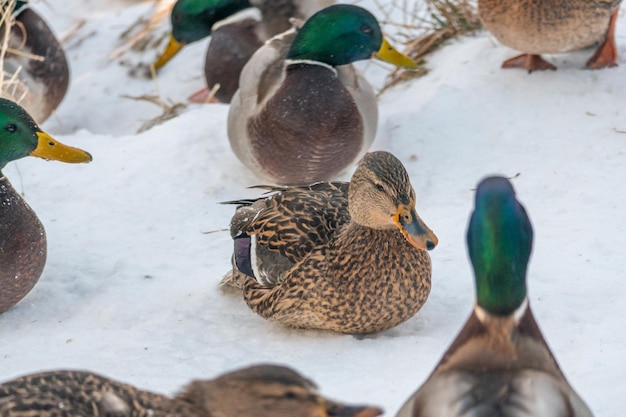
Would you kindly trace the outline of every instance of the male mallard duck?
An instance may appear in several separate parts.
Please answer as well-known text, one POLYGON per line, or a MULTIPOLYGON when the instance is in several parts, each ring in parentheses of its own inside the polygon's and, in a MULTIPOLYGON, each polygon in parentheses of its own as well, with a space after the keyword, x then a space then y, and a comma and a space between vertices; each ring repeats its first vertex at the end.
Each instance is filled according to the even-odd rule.
MULTIPOLYGON (((21 103, 38 123, 43 123, 57 107, 65 96, 69 83, 69 72, 67 60, 61 45, 44 20, 34 11, 30 8, 27 1, 14 1, 15 6, 13 10, 9 10, 9 5, 14 2, 2 1, 2 11, 13 19, 10 31, 7 51, 2 62, 5 80, 17 72, 17 77, 24 85, 27 91, 21 103)), ((4 27, 0 27, 0 31, 4 34, 4 27)))
MULTIPOLYGON (((178 0, 171 13, 172 32, 167 47, 155 63, 155 69, 160 69, 185 45, 202 39, 210 35, 212 36, 205 58, 205 79, 210 90, 219 83, 219 88, 215 94, 215 99, 229 104, 238 87, 240 73, 243 67, 257 49, 269 38, 290 28, 289 18, 305 19, 320 9, 332 4, 334 0, 182 0, 178 0), (255 6, 262 12, 260 20, 248 14, 239 14, 230 19, 223 20, 238 12, 255 6)), ((195 101, 202 101, 208 90, 205 89, 191 97, 195 101)))
POLYGON ((378 332, 392 327, 412 317, 425 303, 431 287, 431 262, 427 251, 435 247, 439 240, 415 212, 415 194, 406 171, 401 162, 389 153, 380 151, 366 154, 349 182, 321 182, 305 187, 274 189, 275 193, 257 200, 244 200, 229 202, 240 204, 231 222, 231 234, 234 240, 233 270, 223 282, 242 289, 244 298, 253 311, 267 319, 278 321, 291 327, 324 329, 353 334, 378 332))
POLYGON ((313 15, 298 31, 290 30, 272 39, 256 52, 243 69, 240 80, 240 88, 233 98, 229 111, 228 134, 231 146, 238 158, 257 175, 278 184, 301 185, 332 178, 357 161, 367 150, 373 141, 376 133, 378 114, 376 98, 371 86, 349 63, 374 57, 397 65, 409 67, 416 66, 412 60, 393 49, 383 37, 377 21, 371 13, 357 6, 341 4, 326 8, 313 15))
POLYGON ((315 384, 289 368, 272 365, 257 365, 225 374, 214 379, 193 381, 175 398, 141 390, 90 372, 78 371, 55 371, 25 376, 0 384, 0 414, 4 417, 38 416, 43 417, 60 416, 64 417, 95 416, 207 417, 232 417, 247 416, 270 417, 317 417, 321 416, 336 417, 377 417, 383 410, 369 406, 351 406, 329 400, 317 394, 315 384))
POLYGON ((8 162, 30 155, 46 159, 74 163, 91 161, 91 155, 84 151, 61 144, 40 129, 26 111, 12 101, 0 98, 0 276, 0 313, 8 309, 22 299, 33 287, 42 273, 47 253, 45 231, 37 216, 1 172, 8 162))
POLYGON ((526 272, 532 245, 533 233, 530 221, 523 206, 516 199, 514 189, 507 179, 500 177, 490 177, 480 183, 476 192, 475 209, 471 217, 467 234, 467 241, 476 281, 477 301, 471 316, 424 385, 410 398, 399 412, 397 417, 448 417, 463 416, 542 417, 549 416, 572 417, 591 417, 592 413, 567 382, 536 323, 528 303, 526 281, 526 272))
POLYGON ((503 62, 503 68, 523 68, 530 71, 539 70, 556 69, 556 67, 541 58, 540 54, 550 54, 567 52, 584 48, 600 43, 595 53, 587 63, 587 68, 596 69, 617 66, 617 49, 614 36, 620 0, 478 0, 479 14, 484 25, 501 43, 525 53, 503 62))

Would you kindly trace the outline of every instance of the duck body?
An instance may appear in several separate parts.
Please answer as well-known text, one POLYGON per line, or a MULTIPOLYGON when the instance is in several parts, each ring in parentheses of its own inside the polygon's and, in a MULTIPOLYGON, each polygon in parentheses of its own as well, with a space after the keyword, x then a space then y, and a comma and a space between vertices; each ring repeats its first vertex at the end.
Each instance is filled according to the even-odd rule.
POLYGON ((339 4, 324 9, 315 14, 299 28, 295 28, 274 37, 256 52, 243 69, 239 82, 239 89, 231 102, 228 119, 228 134, 231 147, 241 162, 259 177, 281 185, 305 185, 313 182, 329 180, 360 159, 374 140, 378 119, 378 111, 376 97, 370 85, 350 64, 354 62, 375 57, 400 66, 414 67, 415 63, 407 57, 394 50, 383 37, 377 21, 371 13, 357 6, 339 4))
POLYGON ((286 63, 285 59, 296 32, 290 31, 272 39, 249 60, 240 78, 240 89, 233 98, 228 118, 228 134, 231 146, 236 155, 256 176, 279 184, 302 185, 335 177, 362 157, 374 140, 378 121, 378 110, 375 94, 369 83, 349 64, 335 68, 313 62, 286 63))
MULTIPOLYGON (((184 45, 212 35, 205 57, 204 73, 208 88, 192 96, 192 101, 204 101, 207 97, 208 90, 215 91, 214 98, 223 103, 229 103, 237 89, 241 72, 245 64, 259 47, 272 36, 283 32, 291 27, 290 18, 305 19, 317 11, 332 4, 334 0, 210 0, 201 4, 199 0, 179 0, 172 13, 172 22, 173 30, 170 45, 174 42, 176 51, 184 45)), ((158 70, 172 57, 166 52, 167 59, 160 58, 155 65, 158 70)))
MULTIPOLYGON (((392 327, 412 317, 425 303, 431 287, 431 261, 426 249, 433 249, 438 240, 415 213, 405 172, 396 165, 395 157, 382 151, 366 155, 362 164, 380 164, 380 168, 391 162, 400 175, 405 204, 392 199, 380 204, 386 208, 385 214, 373 214, 382 226, 375 227, 359 224, 353 216, 360 217, 359 208, 351 209, 349 203, 362 204, 358 196, 367 193, 365 183, 345 183, 339 182, 317 183, 310 186, 278 189, 270 196, 256 200, 236 201, 240 204, 231 223, 231 231, 234 241, 233 271, 226 277, 225 282, 243 290, 244 299, 253 311, 265 318, 291 327, 323 329, 354 334, 378 332, 392 327), (393 223, 393 215, 410 218, 402 227, 393 223), (410 230, 412 237, 405 237, 405 228, 410 230), (389 227, 383 227, 385 220, 389 215, 389 227), (349 197, 354 186, 357 197, 349 197)), ((381 190, 373 199, 386 199, 381 190)))
POLYGON ((476 205, 468 231, 468 248, 476 276, 477 302, 468 320, 428 379, 404 405, 398 413, 397 417, 489 417, 497 415, 503 417, 591 417, 592 413, 567 381, 548 346, 533 316, 527 297, 525 276, 532 243, 532 228, 524 208, 515 198, 515 194, 509 181, 502 177, 490 177, 480 183, 477 190, 476 205))
POLYGON ((0 282, 1 287, 0 292, 0 314, 11 307, 23 298, 34 286, 43 272, 47 254, 46 236, 43 226, 35 213, 14 188, 6 177, 1 177, 0 182, 0 282))
MULTIPOLYGON (((592 68, 617 65, 617 53, 614 39, 615 21, 621 0, 551 0, 543 1, 521 0, 479 0, 478 5, 479 14, 484 25, 501 43, 536 58, 541 54, 554 54, 568 52, 600 44, 597 52, 587 64, 592 68)), ((505 62, 504 67, 512 67, 521 61, 513 59, 505 62)), ((525 68, 530 70, 539 69, 555 69, 551 64, 545 68, 525 68)))
POLYGON ((35 213, 21 197, 1 171, 8 163, 26 156, 33 156, 73 163, 87 162, 91 161, 91 155, 80 149, 69 147, 57 141, 41 130, 35 122, 23 108, 9 100, 0 98, 0 314, 20 301, 33 287, 40 278, 46 261, 47 251, 46 235, 42 224, 35 213))
POLYGON ((23 417, 36 415, 41 417, 127 416, 150 417, 233 417, 255 415, 261 417, 291 417, 295 415, 306 417, 314 417, 331 413, 339 417, 375 417, 383 412, 379 408, 368 406, 350 406, 324 398, 316 392, 315 384, 289 368, 275 365, 256 365, 224 374, 210 380, 198 380, 190 382, 175 398, 143 390, 88 371, 54 371, 24 376, 0 384, 0 415, 4 417, 23 417))
POLYGON ((62 101, 68 89, 70 76, 68 63, 62 47, 60 43, 45 21, 24 2, 17 1, 16 6, 15 22, 11 27, 8 46, 25 54, 19 54, 7 52, 3 62, 3 70, 9 74, 13 74, 21 67, 18 77, 24 84, 28 92, 21 102, 36 122, 41 123, 46 120, 62 101), (41 57, 42 60, 30 58, 32 56, 41 57))

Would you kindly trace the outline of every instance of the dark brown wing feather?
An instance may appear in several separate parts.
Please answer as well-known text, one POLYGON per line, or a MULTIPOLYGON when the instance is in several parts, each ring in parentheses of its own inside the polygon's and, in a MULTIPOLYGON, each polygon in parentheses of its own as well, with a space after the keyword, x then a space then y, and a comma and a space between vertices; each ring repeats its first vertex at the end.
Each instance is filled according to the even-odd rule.
POLYGON ((275 193, 257 200, 240 200, 232 203, 240 204, 231 222, 231 232, 233 238, 244 235, 257 235, 257 245, 265 246, 272 252, 278 253, 295 263, 300 261, 316 247, 326 244, 332 239, 337 229, 349 221, 347 206, 348 183, 340 182, 322 182, 305 187, 277 188, 263 187, 275 193))

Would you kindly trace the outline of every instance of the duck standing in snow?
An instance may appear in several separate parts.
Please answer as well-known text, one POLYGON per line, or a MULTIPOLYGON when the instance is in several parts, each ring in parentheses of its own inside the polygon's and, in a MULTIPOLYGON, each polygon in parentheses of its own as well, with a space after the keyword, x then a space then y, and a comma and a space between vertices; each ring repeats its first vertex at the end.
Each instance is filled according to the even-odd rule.
POLYGON ((54 417, 119 416, 182 417, 235 417, 246 416, 269 417, 317 417, 321 416, 338 417, 375 417, 383 412, 379 408, 368 406, 350 406, 324 398, 317 393, 315 384, 289 368, 273 365, 257 365, 224 374, 212 380, 197 380, 190 383, 174 398, 142 390, 91 372, 79 371, 54 371, 25 376, 0 384, 0 415, 4 417, 54 417))
POLYGON ((231 103, 228 119, 228 135, 232 149, 243 164, 261 178, 281 185, 303 185, 331 179, 359 160, 373 142, 377 130, 378 116, 377 100, 369 83, 349 64, 374 57, 401 66, 412 68, 417 66, 411 59, 398 52, 385 40, 375 17, 365 9, 352 5, 340 4, 323 9, 308 19, 299 30, 291 30, 273 38, 255 53, 242 71, 239 89, 231 103))
MULTIPOLYGON (((3 12, 10 25, 8 48, 2 62, 5 81, 13 75, 17 73, 17 79, 24 85, 24 92, 18 89, 16 94, 9 98, 16 98, 23 93, 24 97, 20 101, 37 123, 43 123, 58 106, 64 97, 69 85, 69 69, 63 48, 47 24, 35 11, 31 9, 27 1, 5 1, 1 1, 3 12)), ((3 25, 0 29, 2 34, 6 33, 3 25)))
POLYGON ((417 214, 415 208, 416 197, 405 168, 397 158, 389 153, 380 151, 365 154, 350 182, 321 182, 305 187, 275 188, 273 194, 254 200, 243 200, 231 202, 239 205, 231 222, 231 234, 234 240, 233 269, 222 282, 242 290, 244 299, 253 311, 267 319, 280 322, 290 327, 324 329, 345 333, 357 334, 377 332, 393 327, 415 315, 426 301, 431 287, 431 261, 427 252, 437 245, 438 239, 417 214))
POLYGON ((503 68, 522 68, 530 71, 556 69, 554 65, 544 60, 540 55, 562 53, 576 50, 599 44, 594 54, 587 62, 587 68, 596 69, 616 66, 618 57, 617 48, 615 41, 615 27, 621 0, 478 0, 478 11, 484 26, 503 44, 524 53, 502 63, 503 68))
POLYGON ((212 36, 206 55, 204 69, 208 89, 204 89, 192 96, 192 101, 203 101, 207 98, 208 90, 219 84, 214 97, 221 102, 229 103, 238 87, 240 73, 243 67, 257 49, 269 38, 290 28, 289 18, 305 19, 320 9, 333 4, 332 0, 178 0, 171 13, 172 30, 167 47, 155 62, 155 68, 159 71, 178 51, 188 44, 212 36), (260 18, 251 13, 254 6, 260 11, 260 18))
POLYGON ((523 206, 517 201, 513 187, 504 177, 490 177, 480 183, 476 192, 475 208, 470 220, 467 237, 470 258, 474 269, 477 299, 472 314, 431 375, 418 391, 406 402, 396 417, 459 417, 463 416, 540 417, 550 416, 571 417, 592 417, 592 413, 566 380, 534 319, 527 297, 526 273, 533 240, 533 233, 530 221, 523 206))
MULTIPOLYGON (((47 253, 46 238, 43 226, 34 212, 11 185, 8 179, 0 172, 0 313, 15 305, 31 290, 38 280, 44 268, 47 253)), ((88 162, 92 159, 90 154, 80 149, 69 147, 55 140, 49 135, 41 130, 25 110, 10 100, 0 98, 0 171, 10 162, 30 155, 46 159, 74 163, 88 162)))

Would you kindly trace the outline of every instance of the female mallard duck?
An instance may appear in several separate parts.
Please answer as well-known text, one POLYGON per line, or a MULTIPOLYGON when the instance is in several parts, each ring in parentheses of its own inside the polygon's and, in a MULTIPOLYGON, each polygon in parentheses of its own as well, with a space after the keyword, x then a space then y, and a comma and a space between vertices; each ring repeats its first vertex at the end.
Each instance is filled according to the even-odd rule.
POLYGON ((503 68, 523 68, 530 71, 537 70, 557 69, 554 65, 542 59, 540 54, 550 54, 567 52, 584 48, 599 43, 597 50, 587 63, 587 68, 596 69, 617 66, 617 50, 614 34, 620 0, 478 0, 479 14, 484 25, 501 43, 525 53, 503 62, 503 68))
MULTIPOLYGON (((11 185, 7 178, 0 172, 0 313, 8 309, 22 299, 33 287, 41 275, 45 262, 47 253, 45 231, 37 216, 11 185)), ((4 168, 8 162, 30 155, 46 159, 74 163, 91 161, 91 155, 84 151, 61 144, 40 129, 30 116, 20 106, 8 100, 0 98, 0 170, 4 168)))
POLYGON ((233 270, 223 282, 242 289, 244 298, 253 311, 267 319, 278 321, 291 327, 324 329, 353 334, 378 332, 392 327, 412 317, 425 303, 431 287, 431 262, 427 251, 435 247, 439 240, 415 212, 415 194, 406 171, 401 162, 389 153, 380 151, 366 154, 349 182, 321 182, 305 187, 274 189, 275 194, 256 200, 244 200, 229 202, 239 204, 231 223, 231 234, 234 240, 233 270))
MULTIPOLYGON (((20 101, 37 123, 43 123, 58 106, 64 97, 69 85, 69 72, 67 60, 61 45, 44 20, 34 11, 30 8, 27 1, 17 1, 13 2, 5 1, 1 3, 3 12, 10 16, 11 26, 6 54, 2 62, 5 79, 17 73, 17 77, 25 86, 25 97, 20 101), (8 9, 14 3, 14 10, 8 9)), ((0 31, 4 34, 4 27, 0 27, 0 31)))
POLYGON ((397 417, 446 417, 465 416, 540 417, 549 416, 572 417, 591 417, 592 413, 566 380, 535 321, 528 302, 526 286, 526 272, 532 245, 533 233, 530 221, 523 207, 516 199, 513 187, 507 179, 500 177, 490 177, 480 183, 476 192, 475 209, 471 217, 467 234, 469 253, 475 274, 477 299, 471 316, 424 385, 410 398, 399 412, 397 417))
POLYGON ((317 417, 321 416, 338 417, 375 417, 383 412, 379 408, 368 406, 350 406, 324 398, 316 392, 315 384, 289 368, 272 365, 256 365, 225 374, 211 380, 194 380, 175 398, 141 390, 90 372, 78 371, 55 371, 25 376, 0 384, 0 413, 3 417, 50 416, 74 417, 85 416, 217 417, 257 416, 262 417, 317 417))
POLYGON ((278 184, 301 185, 332 178, 360 159, 373 142, 377 127, 377 102, 371 86, 349 63, 374 57, 397 65, 410 67, 415 66, 414 62, 391 47, 383 37, 377 21, 372 14, 360 7, 342 4, 329 7, 312 16, 298 31, 291 30, 275 37, 258 50, 242 71, 239 90, 231 102, 228 119, 228 134, 231 146, 238 158, 258 176, 278 184))
MULTIPOLYGON (((332 4, 334 0, 182 0, 178 0, 171 13, 172 32, 167 47, 155 63, 155 69, 160 69, 185 45, 202 39, 210 35, 212 36, 205 58, 205 77, 209 89, 219 84, 214 98, 224 103, 229 103, 238 88, 239 78, 242 68, 252 55, 269 38, 290 28, 289 18, 305 19, 320 9, 332 4), (261 20, 249 14, 238 14, 229 19, 223 20, 238 12, 255 6, 261 11, 261 20)), ((205 101, 208 92, 207 88, 191 97, 193 101, 205 101)))

